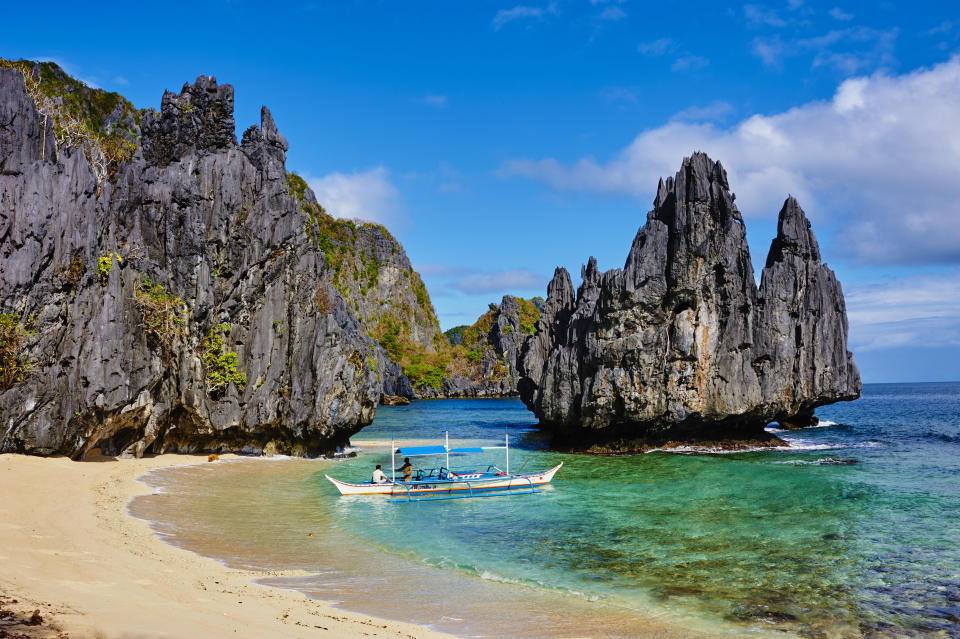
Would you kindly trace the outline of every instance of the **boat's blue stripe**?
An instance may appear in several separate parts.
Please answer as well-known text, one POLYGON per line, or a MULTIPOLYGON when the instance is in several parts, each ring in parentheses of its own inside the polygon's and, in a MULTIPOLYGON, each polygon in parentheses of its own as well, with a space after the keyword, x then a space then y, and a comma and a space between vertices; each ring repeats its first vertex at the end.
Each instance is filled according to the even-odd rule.
POLYGON ((447 452, 444 446, 420 446, 418 447, 406 447, 398 449, 398 453, 406 456, 429 455, 444 454, 447 452))

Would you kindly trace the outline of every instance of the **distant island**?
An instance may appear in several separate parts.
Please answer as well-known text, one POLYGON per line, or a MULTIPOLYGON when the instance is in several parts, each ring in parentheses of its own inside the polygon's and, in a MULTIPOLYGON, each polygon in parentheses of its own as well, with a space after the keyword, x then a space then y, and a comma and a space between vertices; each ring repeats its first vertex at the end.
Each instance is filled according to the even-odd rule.
POLYGON ((89 88, 51 62, 0 61, 0 183, 10 198, 0 213, 0 417, 5 425, 0 451, 82 458, 95 448, 109 455, 199 451, 320 455, 347 445, 350 435, 370 423, 382 398, 495 397, 520 395, 560 444, 599 451, 628 451, 659 440, 757 440, 767 422, 809 424, 816 405, 857 397, 860 377, 846 346, 846 318, 839 283, 820 261, 819 248, 796 201, 787 200, 759 291, 753 279, 743 226, 721 166, 696 153, 679 173, 660 186, 654 211, 635 241, 624 269, 601 274, 591 259, 576 297, 566 271, 558 270, 544 300, 505 296, 474 323, 442 333, 427 289, 399 243, 383 225, 335 218, 326 211, 303 179, 285 168, 287 143, 265 106, 259 122, 236 140, 232 88, 206 75, 162 97, 160 109, 137 109, 120 94, 89 88))

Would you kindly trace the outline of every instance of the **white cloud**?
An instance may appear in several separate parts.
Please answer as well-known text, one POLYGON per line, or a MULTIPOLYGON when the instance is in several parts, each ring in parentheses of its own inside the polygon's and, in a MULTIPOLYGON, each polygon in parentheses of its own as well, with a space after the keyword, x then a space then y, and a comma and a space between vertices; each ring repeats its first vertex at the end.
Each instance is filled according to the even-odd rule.
POLYGON ((514 292, 541 291, 545 290, 549 277, 523 269, 495 271, 484 271, 465 266, 444 264, 425 264, 414 266, 422 276, 430 278, 436 284, 430 288, 438 296, 468 294, 482 294, 493 293, 497 295, 514 292))
POLYGON ((845 293, 850 329, 851 350, 857 352, 904 346, 922 346, 931 347, 960 345, 960 272, 952 272, 901 278, 852 286, 845 293))
POLYGON ((545 289, 548 278, 525 269, 516 269, 496 272, 483 272, 471 273, 458 278, 449 284, 452 288, 461 292, 469 294, 492 293, 502 294, 514 290, 536 290, 545 289))
POLYGON ((745 17, 750 24, 760 26, 783 27, 788 23, 774 10, 762 5, 754 5, 750 4, 743 7, 745 17))
POLYGON ((611 6, 606 8, 598 15, 598 19, 604 21, 617 21, 627 17, 627 13, 617 6, 611 6))
POLYGON ((832 30, 822 35, 785 41, 778 35, 754 38, 751 47, 752 51, 768 68, 778 68, 786 57, 813 56, 811 64, 812 68, 827 67, 835 69, 845 76, 881 66, 892 66, 895 61, 894 54, 895 43, 899 33, 898 29, 882 30, 859 26, 832 30))
POLYGON ((676 59, 671 66, 671 70, 676 71, 692 71, 701 69, 709 65, 709 60, 705 57, 693 55, 686 55, 676 59))
POLYGON ((771 68, 778 68, 786 52, 785 46, 779 36, 775 36, 771 38, 755 38, 752 43, 751 48, 754 55, 759 58, 766 67, 771 68))
POLYGON ((854 15, 850 13, 844 11, 838 7, 834 7, 829 11, 829 15, 835 19, 839 21, 848 21, 853 19, 854 15))
POLYGON ((554 3, 550 3, 546 8, 531 6, 518 5, 510 9, 505 9, 498 11, 492 21, 492 26, 496 30, 513 21, 526 18, 540 18, 548 13, 556 13, 556 7, 554 3))
POLYGON ((640 132, 630 144, 604 163, 587 156, 567 165, 554 159, 508 161, 500 174, 530 177, 563 191, 588 191, 651 197, 660 176, 674 175, 681 158, 701 149, 724 163, 741 209, 747 217, 775 217, 787 193, 795 195, 820 228, 829 223, 841 233, 835 252, 865 264, 960 263, 960 180, 956 179, 960 158, 960 56, 947 62, 896 77, 881 73, 842 82, 831 100, 810 102, 776 114, 750 116, 729 127, 676 121, 640 132))
POLYGON ((925 35, 932 35, 947 34, 951 32, 959 23, 955 21, 943 21, 937 26, 932 28, 925 32, 925 35))
POLYGON ((383 167, 377 167, 366 171, 347 174, 334 172, 320 178, 308 178, 307 181, 318 201, 332 216, 348 219, 359 219, 389 225, 404 221, 399 194, 389 179, 389 171, 383 167))
POLYGON ((637 48, 638 52, 642 54, 655 57, 657 56, 661 56, 671 51, 675 48, 675 44, 671 38, 662 38, 648 42, 640 43, 637 48))

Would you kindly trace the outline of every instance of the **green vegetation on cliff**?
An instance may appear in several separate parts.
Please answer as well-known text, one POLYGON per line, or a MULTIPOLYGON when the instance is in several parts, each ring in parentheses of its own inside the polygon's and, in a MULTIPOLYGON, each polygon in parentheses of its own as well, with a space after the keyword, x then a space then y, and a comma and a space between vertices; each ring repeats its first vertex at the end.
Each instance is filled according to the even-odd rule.
POLYGON ((450 357, 448 343, 441 333, 434 308, 424 282, 408 261, 399 242, 380 224, 342 219, 332 216, 315 200, 305 180, 295 173, 287 173, 289 189, 305 216, 305 229, 307 237, 325 256, 329 281, 371 338, 379 342, 392 360, 400 364, 404 372, 416 387, 429 386, 439 389, 450 357))
POLYGON ((225 348, 223 336, 230 332, 230 324, 220 324, 211 329, 201 344, 202 359, 206 367, 207 388, 211 395, 215 397, 222 395, 226 390, 230 383, 234 384, 241 392, 246 385, 247 379, 245 374, 237 370, 238 354, 225 348))
POLYGON ((29 359, 21 354, 23 343, 26 337, 33 333, 29 325, 31 321, 23 322, 20 316, 15 314, 0 314, 0 391, 6 390, 16 384, 24 381, 31 368, 31 363, 29 359))
POLYGON ((143 275, 135 282, 134 295, 134 300, 143 318, 141 325, 151 340, 165 349, 169 348, 175 339, 185 334, 187 308, 182 298, 174 295, 159 284, 154 283, 147 275, 143 275))
POLYGON ((24 75, 27 91, 41 113, 52 121, 56 146, 70 145, 82 147, 99 181, 112 176, 121 163, 132 158, 138 147, 138 124, 140 113, 131 103, 118 93, 91 88, 68 75, 56 63, 0 59, 0 67, 20 70, 24 75))

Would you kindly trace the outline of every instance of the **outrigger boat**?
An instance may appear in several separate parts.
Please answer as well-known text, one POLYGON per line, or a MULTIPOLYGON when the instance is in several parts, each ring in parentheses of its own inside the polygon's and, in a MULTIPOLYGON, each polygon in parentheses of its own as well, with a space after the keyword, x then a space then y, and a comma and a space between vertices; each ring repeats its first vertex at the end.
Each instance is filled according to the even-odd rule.
POLYGON ((445 433, 445 444, 441 446, 391 447, 391 466, 394 470, 392 481, 377 484, 370 481, 359 483, 344 482, 325 475, 337 488, 342 495, 360 495, 383 494, 395 497, 400 501, 414 501, 474 497, 537 492, 536 487, 550 483, 563 464, 542 472, 512 475, 509 471, 509 436, 505 435, 505 446, 449 448, 449 435, 445 433), (450 469, 450 456, 481 453, 494 449, 506 449, 506 470, 491 465, 484 471, 450 469), (396 478, 396 455, 403 457, 445 455, 447 465, 437 468, 416 470, 409 481, 396 478))

